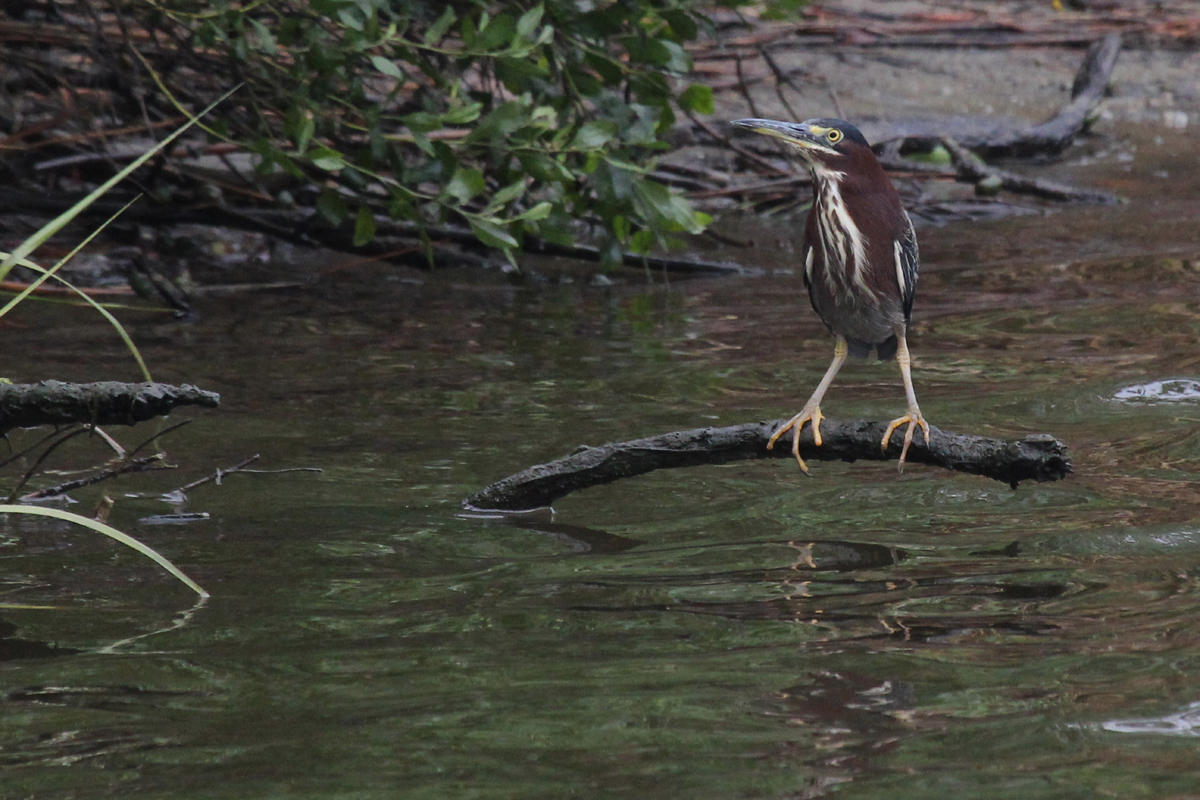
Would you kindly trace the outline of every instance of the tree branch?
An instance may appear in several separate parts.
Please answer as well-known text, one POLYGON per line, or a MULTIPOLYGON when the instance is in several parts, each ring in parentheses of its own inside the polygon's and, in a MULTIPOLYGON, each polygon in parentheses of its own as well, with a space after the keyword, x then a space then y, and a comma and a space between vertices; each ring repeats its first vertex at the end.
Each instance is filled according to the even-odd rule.
POLYGON ((0 384, 0 436, 15 428, 76 423, 99 425, 131 425, 167 414, 176 407, 190 405, 212 408, 219 406, 220 394, 199 389, 191 385, 176 386, 159 383, 136 383, 103 382, 80 384, 49 380, 34 384, 0 384))
POLYGON ((899 142, 934 143, 939 139, 948 138, 987 158, 1023 158, 1057 155, 1064 151, 1087 126, 1090 118, 1105 92, 1121 49, 1121 35, 1113 33, 1093 42, 1079 68, 1073 82, 1071 98, 1053 117, 1037 125, 1015 125, 1001 119, 959 117, 947 119, 895 120, 883 123, 873 133, 874 139, 880 146, 894 140, 899 142))
MULTIPOLYGON (((773 457, 791 459, 789 434, 772 450, 765 449, 770 435, 787 420, 771 420, 726 427, 685 430, 632 441, 580 448, 567 457, 535 466, 490 485, 463 502, 466 507, 476 510, 523 511, 546 506, 572 492, 661 469, 704 465, 773 457)), ((919 432, 910 449, 907 462, 927 464, 1002 481, 1015 488, 1021 480, 1050 481, 1062 479, 1072 471, 1065 445, 1051 436, 1038 433, 1013 442, 932 429, 932 442, 927 446, 919 432)), ((821 426, 823 445, 814 446, 810 428, 806 426, 801 440, 800 453, 807 460, 897 460, 903 436, 901 429, 894 433, 886 453, 880 445, 886 423, 862 420, 839 422, 825 418, 821 426)))

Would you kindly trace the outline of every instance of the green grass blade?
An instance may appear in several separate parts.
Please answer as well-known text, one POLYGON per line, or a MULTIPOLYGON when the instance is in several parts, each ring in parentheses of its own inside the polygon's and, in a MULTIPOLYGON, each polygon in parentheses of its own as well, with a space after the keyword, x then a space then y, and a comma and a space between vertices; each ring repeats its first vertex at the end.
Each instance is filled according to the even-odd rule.
POLYGON ((44 507, 0 504, 0 513, 10 513, 49 517, 86 527, 111 538, 127 546, 148 557, 203 598, 208 598, 209 594, 167 559, 154 550, 135 539, 104 523, 76 514, 58 509, 44 507))
MULTIPOLYGON (((137 362, 144 377, 148 383, 153 381, 147 366, 131 337, 118 320, 101 304, 96 301, 79 288, 56 273, 50 276, 56 281, 74 292, 86 303, 92 307, 106 319, 114 328, 137 362)), ((24 258, 17 260, 19 265, 40 273, 46 273, 50 271, 24 258)), ((6 255, 0 252, 0 256, 6 255)))
MULTIPOLYGON (((49 222, 27 239, 0 263, 0 280, 4 279, 18 261, 27 256, 99 198, 190 128, 198 121, 195 117, 131 163, 65 212, 49 222)), ((208 106, 197 117, 204 116, 239 88, 235 87, 208 106)))
MULTIPOLYGON (((41 276, 15 297, 0 310, 0 318, 27 297, 48 279, 53 278, 76 293, 105 317, 115 329, 135 359, 146 381, 151 383, 153 379, 143 358, 129 334, 115 317, 109 311, 93 300, 87 294, 58 275, 57 271, 131 205, 137 198, 129 202, 72 250, 51 269, 47 270, 22 257, 13 261, 42 274, 41 276)), ((6 258, 12 258, 14 254, 7 254, 6 258)))
POLYGON ((0 308, 0 317, 2 317, 58 272, 64 265, 114 221, 117 217, 131 206, 140 196, 130 201, 90 234, 49 270, 41 269, 41 276, 19 293, 5 305, 0 308))

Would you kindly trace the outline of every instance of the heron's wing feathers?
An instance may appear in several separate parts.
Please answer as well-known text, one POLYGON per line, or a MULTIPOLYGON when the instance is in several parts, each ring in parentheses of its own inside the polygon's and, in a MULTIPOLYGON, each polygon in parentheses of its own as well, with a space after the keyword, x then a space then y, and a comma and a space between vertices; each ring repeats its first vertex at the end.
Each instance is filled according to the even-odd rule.
POLYGON ((906 324, 911 316, 919 270, 919 253, 915 233, 907 213, 904 214, 906 226, 897 239, 894 246, 897 279, 900 289, 906 324))

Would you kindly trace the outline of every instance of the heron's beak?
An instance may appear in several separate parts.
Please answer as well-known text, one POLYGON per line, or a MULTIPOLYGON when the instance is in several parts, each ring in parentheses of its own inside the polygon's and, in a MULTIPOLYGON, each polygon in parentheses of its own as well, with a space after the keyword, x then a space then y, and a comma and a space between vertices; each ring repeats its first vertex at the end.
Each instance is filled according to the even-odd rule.
POLYGON ((762 134, 785 141, 803 151, 814 151, 835 156, 838 152, 830 147, 824 137, 829 129, 807 123, 799 124, 763 119, 749 118, 732 121, 733 125, 749 129, 762 134))

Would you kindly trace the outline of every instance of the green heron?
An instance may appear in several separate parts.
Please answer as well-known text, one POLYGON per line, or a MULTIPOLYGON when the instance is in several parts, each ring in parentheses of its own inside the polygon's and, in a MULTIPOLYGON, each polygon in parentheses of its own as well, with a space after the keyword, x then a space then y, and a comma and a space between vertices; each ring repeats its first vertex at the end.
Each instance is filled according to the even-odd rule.
POLYGON ((901 470, 918 425, 929 443, 930 429, 918 406, 911 378, 911 360, 906 341, 919 267, 918 247, 910 219, 892 183, 859 130, 843 120, 819 118, 797 124, 761 119, 741 119, 732 123, 784 141, 805 159, 812 175, 814 196, 805 231, 802 250, 804 280, 813 308, 836 338, 833 361, 803 409, 772 434, 768 449, 789 429, 793 431, 792 451, 805 474, 809 471, 798 451, 803 424, 810 421, 815 445, 822 445, 820 402, 848 355, 865 359, 874 349, 881 360, 897 359, 907 396, 907 413, 889 423, 881 444, 886 453, 893 431, 907 423, 898 466, 901 470))

